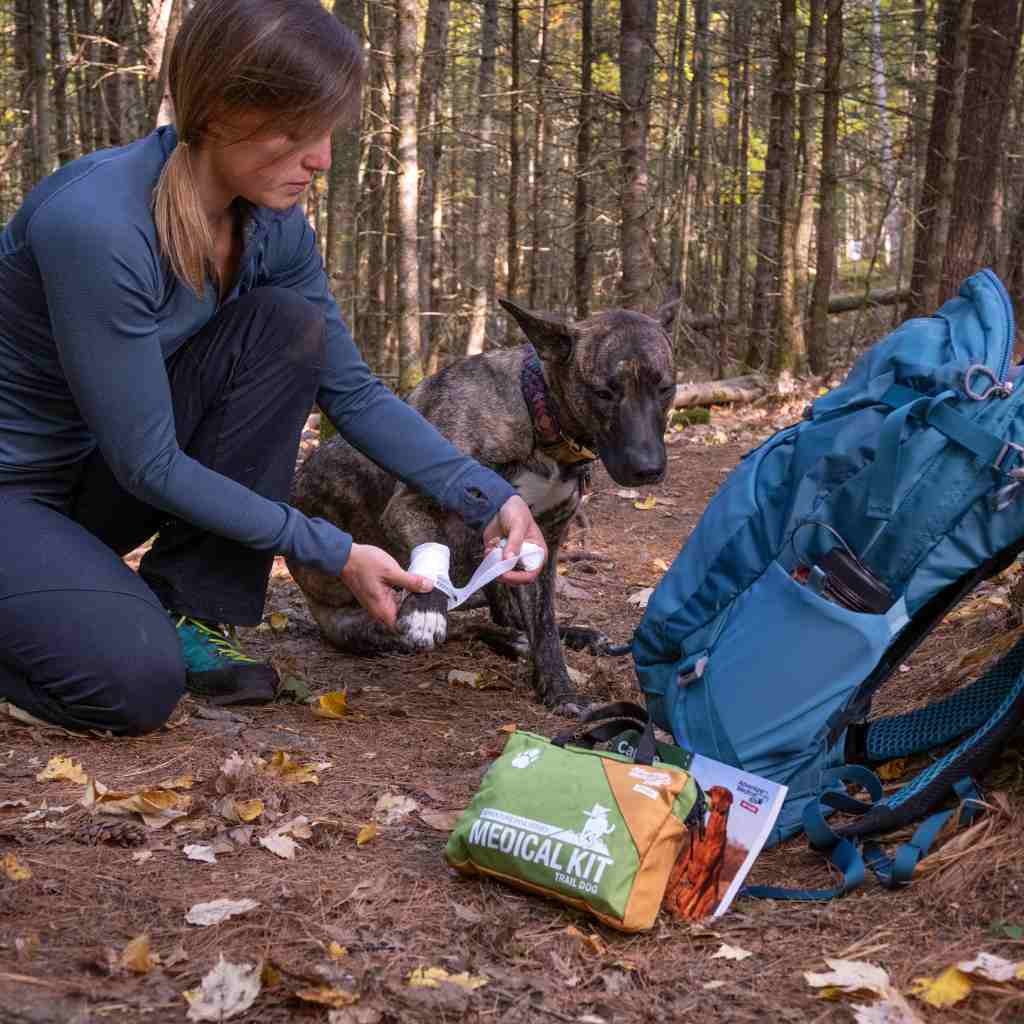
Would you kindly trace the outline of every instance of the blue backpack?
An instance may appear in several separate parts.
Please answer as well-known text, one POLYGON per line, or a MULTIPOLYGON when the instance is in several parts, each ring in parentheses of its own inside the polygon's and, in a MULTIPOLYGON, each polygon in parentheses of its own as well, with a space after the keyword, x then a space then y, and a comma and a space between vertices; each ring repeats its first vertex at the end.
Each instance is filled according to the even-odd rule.
MULTIPOLYGON (((975 584, 1007 567, 1024 546, 1024 388, 1012 384, 1013 315, 1008 295, 996 275, 987 270, 974 274, 933 317, 910 319, 861 356, 842 385, 815 400, 800 422, 779 432, 743 458, 708 505, 698 525, 652 595, 631 645, 651 717, 684 747, 785 784, 789 789, 771 843, 805 830, 813 846, 827 852, 844 877, 837 889, 789 894, 797 898, 826 899, 859 885, 866 863, 890 888, 907 881, 950 813, 932 814, 893 859, 867 838, 922 818, 955 794, 963 822, 979 810, 976 780, 1024 719, 1024 642, 983 676, 950 698, 911 713, 866 722, 873 695, 941 619, 975 584), (957 741, 905 787, 887 796, 870 766, 957 741), (835 830, 826 821, 836 810, 853 817, 852 823, 835 830), (868 790, 870 803, 847 795, 851 782, 868 790)), ((750 894, 783 896, 783 890, 756 889, 750 894)))

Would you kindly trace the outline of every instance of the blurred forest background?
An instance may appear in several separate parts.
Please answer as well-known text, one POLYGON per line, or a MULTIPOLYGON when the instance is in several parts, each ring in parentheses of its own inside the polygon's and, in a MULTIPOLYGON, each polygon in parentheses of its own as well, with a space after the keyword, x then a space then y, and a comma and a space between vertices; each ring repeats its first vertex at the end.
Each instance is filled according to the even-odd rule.
MULTIPOLYGON (((519 341, 496 305, 497 296, 580 319, 612 304, 651 311, 677 285, 685 302, 675 335, 679 365, 698 378, 746 373, 827 375, 891 323, 938 307, 976 268, 994 266, 1016 298, 1024 294, 1024 77, 1019 66, 1022 0, 332 0, 331 9, 363 38, 371 65, 359 132, 338 132, 333 168, 308 194, 308 215, 319 234, 332 285, 369 363, 403 391, 427 373, 464 354, 519 341)), ((124 144, 172 118, 165 95, 166 57, 189 0, 0 0, 0 223, 8 218, 37 180, 86 151, 124 144)))

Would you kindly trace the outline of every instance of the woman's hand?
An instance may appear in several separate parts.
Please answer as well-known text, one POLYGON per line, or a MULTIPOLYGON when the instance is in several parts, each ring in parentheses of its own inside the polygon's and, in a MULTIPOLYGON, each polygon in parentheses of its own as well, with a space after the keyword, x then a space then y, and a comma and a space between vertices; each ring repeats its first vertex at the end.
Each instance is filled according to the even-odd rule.
POLYGON ((521 585, 535 581, 540 573, 548 554, 546 542, 525 501, 518 495, 513 495, 503 504, 498 513, 486 527, 483 536, 487 549, 493 548, 502 538, 506 539, 505 558, 518 557, 524 541, 530 541, 542 550, 544 559, 539 567, 533 570, 511 570, 499 578, 504 584, 521 585))
POLYGON ((390 628, 394 628, 398 609, 393 587, 398 587, 411 592, 426 593, 433 589, 433 581, 423 576, 411 574, 402 569, 395 559, 380 548, 353 543, 346 563, 340 574, 342 580, 372 619, 390 628))

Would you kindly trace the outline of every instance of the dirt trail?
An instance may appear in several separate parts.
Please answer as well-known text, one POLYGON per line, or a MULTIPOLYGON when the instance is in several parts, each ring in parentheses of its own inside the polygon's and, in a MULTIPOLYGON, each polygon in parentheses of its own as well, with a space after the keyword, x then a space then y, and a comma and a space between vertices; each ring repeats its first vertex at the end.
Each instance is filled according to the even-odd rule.
MULTIPOLYGON (((277 566, 266 613, 285 613, 286 626, 247 631, 247 644, 319 693, 344 689, 358 720, 319 719, 303 704, 244 710, 235 722, 203 718, 200 706, 186 700, 167 729, 152 737, 116 741, 62 735, 0 723, 0 858, 12 853, 33 877, 11 882, 0 869, 0 1022, 182 1021, 187 1007, 180 993, 196 986, 222 953, 231 961, 271 961, 281 977, 239 1021, 326 1021, 327 1007, 300 1000, 295 991, 330 984, 360 993, 359 1013, 338 1014, 347 1021, 667 1021, 850 1021, 847 1004, 822 1002, 806 985, 801 972, 825 970, 824 957, 867 958, 886 967, 899 986, 983 949, 1013 957, 1021 947, 998 937, 997 922, 1024 925, 1024 872, 1018 860, 941 887, 925 882, 894 896, 869 886, 840 903, 787 905, 744 901, 712 928, 685 927, 663 918, 652 934, 621 936, 556 905, 490 884, 460 880, 442 862, 445 834, 413 814, 359 847, 355 839, 385 792, 412 797, 424 810, 447 813, 465 806, 482 773, 501 748, 507 723, 551 735, 566 724, 534 704, 518 666, 468 642, 452 642, 439 652, 418 657, 358 660, 324 648, 283 565, 277 566), (215 817, 217 768, 232 751, 269 755, 286 749, 298 763, 324 763, 318 785, 249 780, 234 796, 259 797, 280 822, 299 814, 323 821, 289 862, 254 844, 219 856, 216 865, 186 860, 181 848, 209 835, 146 829, 140 846, 83 845, 88 823, 77 810, 25 817, 42 805, 74 805, 82 786, 34 779, 53 754, 67 754, 108 786, 127 789, 191 773, 193 802, 215 817), (431 966, 486 975, 491 983, 469 994, 457 988, 415 989, 405 983, 412 969, 431 966), (185 924, 190 905, 222 897, 258 900, 257 910, 208 929, 185 924), (130 940, 144 932, 163 962, 143 976, 111 965, 130 940), (497 687, 480 691, 452 686, 446 677, 453 668, 480 673, 497 687), (752 952, 743 962, 711 958, 723 941, 752 952), (332 941, 348 950, 338 961, 328 955, 332 941)), ((588 506, 589 527, 573 541, 611 561, 566 563, 565 581, 577 592, 558 604, 561 618, 598 627, 619 641, 627 639, 642 614, 626 598, 659 578, 721 480, 752 442, 776 425, 769 415, 750 414, 674 438, 667 481, 644 492, 664 500, 648 511, 637 509, 600 470, 588 506)), ((821 860, 800 841, 762 856, 755 873, 760 881, 821 886, 829 883, 821 860)), ((599 701, 637 696, 630 662, 569 653, 569 663, 588 677, 583 687, 599 701)), ((917 657, 905 682, 923 689, 934 681, 934 666, 965 640, 965 626, 955 637, 944 631, 917 657)), ((974 995, 969 1006, 977 1020, 1024 1011, 1001 996, 974 995)), ((1019 782, 1010 802, 1020 820, 1023 803, 1019 782)))

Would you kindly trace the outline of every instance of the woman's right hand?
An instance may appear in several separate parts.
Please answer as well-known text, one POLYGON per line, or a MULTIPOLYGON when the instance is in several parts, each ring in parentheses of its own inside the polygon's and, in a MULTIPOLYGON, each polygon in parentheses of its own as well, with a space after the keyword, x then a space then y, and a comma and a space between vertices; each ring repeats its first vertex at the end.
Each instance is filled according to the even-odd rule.
POLYGON ((372 619, 390 628, 394 628, 398 609, 393 587, 398 587, 410 592, 425 593, 433 589, 433 582, 426 577, 405 572, 391 555, 377 547, 353 543, 346 563, 340 574, 342 580, 372 619))

